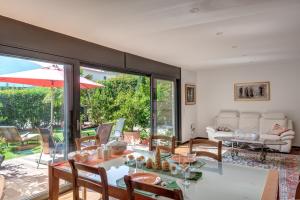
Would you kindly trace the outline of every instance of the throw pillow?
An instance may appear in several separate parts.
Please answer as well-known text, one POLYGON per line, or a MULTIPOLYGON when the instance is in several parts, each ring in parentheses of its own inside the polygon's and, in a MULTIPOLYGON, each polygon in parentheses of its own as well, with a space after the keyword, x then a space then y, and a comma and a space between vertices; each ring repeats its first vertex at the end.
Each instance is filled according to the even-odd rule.
POLYGON ((223 126, 219 126, 217 129, 217 131, 230 132, 231 132, 231 129, 227 127, 223 126))
POLYGON ((286 128, 281 126, 282 125, 276 124, 274 124, 272 128, 272 134, 280 136, 281 134, 289 130, 289 129, 286 128))

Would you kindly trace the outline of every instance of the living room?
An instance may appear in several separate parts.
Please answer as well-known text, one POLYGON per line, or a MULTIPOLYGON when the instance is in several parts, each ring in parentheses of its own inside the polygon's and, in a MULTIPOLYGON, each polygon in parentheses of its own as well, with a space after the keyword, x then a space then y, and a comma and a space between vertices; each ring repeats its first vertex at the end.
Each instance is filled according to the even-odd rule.
POLYGON ((165 196, 171 199, 187 200, 206 199, 226 199, 277 200, 300 199, 300 121, 299 66, 300 4, 299 0, 185 0, 79 1, 0 0, 0 193, 0 200, 33 199, 37 200, 80 199, 134 199, 153 200, 165 196))

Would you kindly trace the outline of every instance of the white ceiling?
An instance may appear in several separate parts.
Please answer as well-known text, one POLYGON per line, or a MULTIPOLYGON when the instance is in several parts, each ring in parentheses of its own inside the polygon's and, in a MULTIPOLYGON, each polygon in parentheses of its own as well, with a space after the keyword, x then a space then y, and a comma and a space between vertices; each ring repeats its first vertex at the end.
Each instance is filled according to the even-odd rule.
POLYGON ((86 40, 92 42, 159 61, 189 69, 211 68, 249 64, 259 64, 274 63, 284 61, 296 63, 300 60, 300 0, 186 0, 21 0, 0 0, 0 15, 12 18, 45 28, 86 40))

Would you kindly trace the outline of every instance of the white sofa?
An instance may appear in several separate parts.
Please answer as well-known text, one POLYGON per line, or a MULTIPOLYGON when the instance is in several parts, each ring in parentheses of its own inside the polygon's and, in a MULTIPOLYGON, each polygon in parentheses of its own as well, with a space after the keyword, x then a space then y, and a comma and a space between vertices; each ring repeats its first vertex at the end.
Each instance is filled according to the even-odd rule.
POLYGON ((284 145, 273 145, 268 147, 282 152, 290 152, 292 144, 292 140, 294 139, 295 133, 292 126, 292 121, 287 119, 283 113, 263 113, 263 114, 251 112, 243 112, 239 113, 234 111, 222 111, 215 119, 215 124, 206 128, 209 140, 215 140, 215 137, 226 136, 233 136, 234 132, 238 130, 238 134, 251 135, 251 136, 255 135, 261 139, 276 140, 283 140, 288 144, 284 145), (280 135, 271 134, 272 129, 275 124, 279 124, 283 127, 288 128, 289 130, 280 135), (228 132, 216 130, 221 127, 225 127, 232 130, 228 132))

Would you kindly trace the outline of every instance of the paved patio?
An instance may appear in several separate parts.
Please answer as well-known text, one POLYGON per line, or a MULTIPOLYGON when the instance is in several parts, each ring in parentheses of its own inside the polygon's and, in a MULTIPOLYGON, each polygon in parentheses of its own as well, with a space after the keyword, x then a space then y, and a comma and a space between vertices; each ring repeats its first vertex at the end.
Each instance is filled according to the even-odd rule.
MULTIPOLYGON (((26 198, 32 195, 34 195, 46 190, 48 190, 48 166, 42 163, 37 170, 37 165, 36 161, 39 157, 40 154, 34 154, 32 155, 26 156, 18 158, 7 160, 4 161, 0 170, 0 174, 4 175, 6 180, 5 188, 4 193, 4 200, 17 200, 26 198)), ((48 162, 46 161, 52 159, 47 155, 43 155, 43 163, 48 162)))

